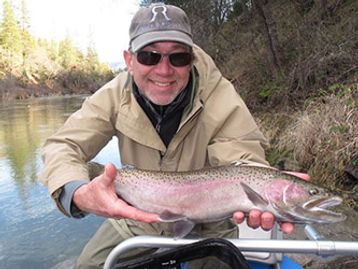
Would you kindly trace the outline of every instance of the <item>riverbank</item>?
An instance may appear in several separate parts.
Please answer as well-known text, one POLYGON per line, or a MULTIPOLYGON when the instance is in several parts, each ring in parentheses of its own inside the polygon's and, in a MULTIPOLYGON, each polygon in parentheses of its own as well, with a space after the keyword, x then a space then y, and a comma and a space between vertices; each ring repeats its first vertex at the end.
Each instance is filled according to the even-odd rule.
POLYGON ((6 74, 0 81, 0 102, 15 100, 22 100, 32 98, 47 96, 61 96, 75 94, 75 95, 82 94, 92 94, 108 81, 112 79, 115 75, 115 73, 109 69, 104 70, 103 73, 99 74, 94 71, 93 72, 89 72, 84 69, 73 68, 68 70, 63 70, 57 73, 54 77, 44 79, 36 78, 35 79, 34 74, 30 76, 31 79, 24 81, 23 77, 10 74, 6 74))
POLYGON ((79 89, 75 90, 68 88, 66 88, 59 83, 54 81, 46 83, 31 84, 24 86, 20 85, 13 81, 6 81, 2 80, 0 83, 0 102, 7 102, 17 100, 23 100, 31 98, 43 97, 50 96, 63 96, 67 95, 90 94, 95 92, 94 86, 92 90, 84 89, 79 89))
POLYGON ((353 208, 358 209, 358 97, 358 83, 349 85, 342 85, 324 92, 319 96, 306 100, 304 106, 294 109, 289 107, 283 108, 279 111, 253 111, 261 129, 269 141, 270 145, 266 150, 269 163, 281 169, 306 172, 310 175, 312 181, 338 192, 344 197, 346 204, 353 208))

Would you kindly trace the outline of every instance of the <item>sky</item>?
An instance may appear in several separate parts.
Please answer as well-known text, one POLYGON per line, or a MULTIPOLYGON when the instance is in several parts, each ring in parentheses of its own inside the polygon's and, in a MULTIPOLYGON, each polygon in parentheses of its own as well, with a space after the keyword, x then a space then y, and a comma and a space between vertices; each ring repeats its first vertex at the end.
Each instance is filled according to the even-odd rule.
POLYGON ((139 7, 139 0, 25 0, 29 14, 31 26, 30 32, 36 37, 59 41, 69 35, 74 42, 76 47, 81 48, 84 52, 92 40, 101 61, 109 63, 112 62, 123 62, 123 50, 128 48, 128 31, 131 19, 136 11, 139 7))

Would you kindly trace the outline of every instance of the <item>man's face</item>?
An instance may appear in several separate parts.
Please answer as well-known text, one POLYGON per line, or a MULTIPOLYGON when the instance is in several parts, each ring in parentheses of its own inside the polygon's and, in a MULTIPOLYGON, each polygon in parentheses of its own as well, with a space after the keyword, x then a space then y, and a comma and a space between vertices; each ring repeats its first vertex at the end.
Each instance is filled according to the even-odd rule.
MULTIPOLYGON (((137 57, 137 53, 132 54, 128 51, 124 51, 124 57, 128 70, 132 76, 141 93, 153 103, 159 105, 165 105, 169 104, 177 97, 180 92, 184 90, 188 83, 190 75, 190 71, 192 67, 191 63, 187 65, 179 67, 173 66, 170 62, 168 56, 162 57, 161 61, 155 65, 145 65, 138 62, 137 57)), ((165 55, 184 52, 190 52, 190 48, 182 44, 175 42, 155 42, 139 50, 141 51, 156 52, 165 55)))

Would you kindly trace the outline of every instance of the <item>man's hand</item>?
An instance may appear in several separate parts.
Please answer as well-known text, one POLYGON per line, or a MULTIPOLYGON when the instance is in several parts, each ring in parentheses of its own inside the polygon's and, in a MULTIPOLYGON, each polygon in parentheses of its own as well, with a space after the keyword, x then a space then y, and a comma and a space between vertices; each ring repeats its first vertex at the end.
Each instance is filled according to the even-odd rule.
POLYGON ((95 178, 90 182, 80 187, 74 192, 73 201, 78 208, 83 211, 105 217, 120 218, 128 218, 148 223, 160 221, 158 215, 142 211, 134 207, 129 205, 123 200, 118 197, 115 191, 114 185, 113 183, 116 177, 117 173, 116 167, 110 163, 105 166, 105 170, 103 174, 95 178))
MULTIPOLYGON (((273 227, 275 222, 275 218, 273 214, 269 212, 261 212, 260 210, 254 209, 250 211, 248 216, 247 221, 248 226, 255 229, 259 227, 260 227, 264 230, 271 230, 273 227)), ((279 224, 283 233, 290 234, 294 231, 294 224, 286 222, 282 222, 279 224)), ((235 212, 233 216, 233 218, 234 222, 238 224, 242 223, 245 219, 246 216, 245 216, 244 212, 235 212)), ((309 180, 309 176, 307 174, 295 172, 289 172, 284 172, 298 177, 304 180, 309 180)))
MULTIPOLYGON (((262 229, 267 231, 272 229, 274 225, 275 222, 275 218, 273 214, 269 212, 261 212, 260 210, 254 209, 249 212, 249 217, 248 215, 247 222, 248 226, 255 229, 259 227, 263 228, 262 229)), ((280 227, 283 232, 287 234, 291 234, 294 230, 294 225, 291 223, 286 222, 282 222, 281 224, 280 222, 280 227)), ((244 213, 242 212, 235 212, 233 216, 234 222, 238 224, 242 223, 245 219, 246 217, 244 213)))

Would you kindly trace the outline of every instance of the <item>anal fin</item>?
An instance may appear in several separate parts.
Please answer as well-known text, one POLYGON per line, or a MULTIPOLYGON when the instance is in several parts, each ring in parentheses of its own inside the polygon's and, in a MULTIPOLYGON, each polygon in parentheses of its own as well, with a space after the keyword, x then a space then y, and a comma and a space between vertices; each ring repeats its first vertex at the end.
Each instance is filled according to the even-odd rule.
POLYGON ((163 212, 159 215, 159 220, 162 222, 171 222, 184 221, 188 218, 182 215, 173 213, 167 210, 163 212))
POLYGON ((189 234, 191 232, 195 225, 195 223, 189 220, 182 220, 174 223, 173 229, 174 237, 175 239, 182 238, 189 234))
POLYGON ((195 225, 195 223, 187 218, 187 217, 182 215, 173 213, 169 211, 165 211, 160 214, 159 218, 161 222, 170 223, 171 223, 171 231, 173 232, 174 236, 175 239, 182 238, 189 234, 191 232, 195 225))

